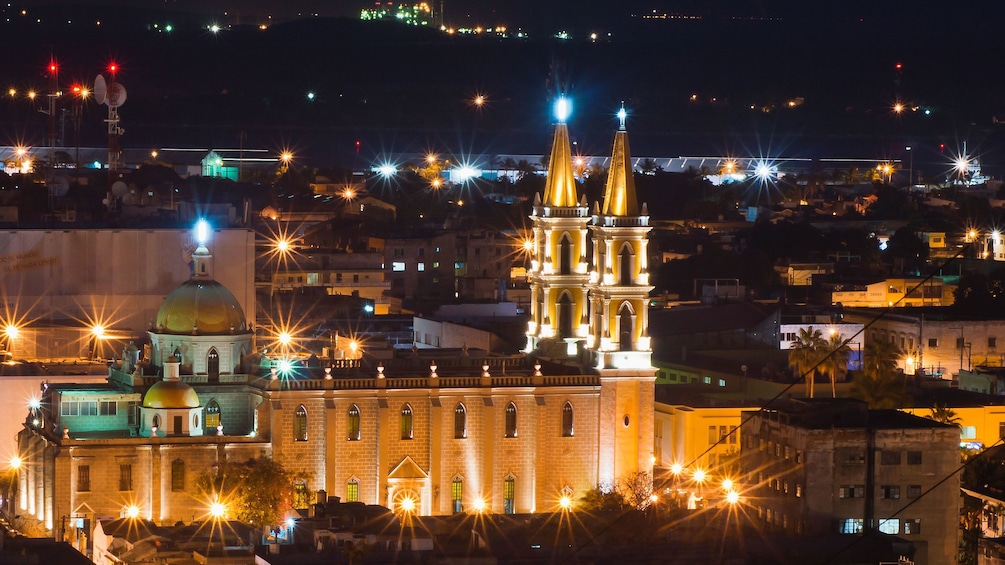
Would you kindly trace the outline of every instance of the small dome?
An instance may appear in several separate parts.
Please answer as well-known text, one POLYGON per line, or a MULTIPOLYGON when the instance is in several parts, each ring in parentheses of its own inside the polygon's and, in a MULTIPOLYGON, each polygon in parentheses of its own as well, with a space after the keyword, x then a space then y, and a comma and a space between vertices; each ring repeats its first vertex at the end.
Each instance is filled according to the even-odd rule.
POLYGON ((197 393, 192 386, 180 381, 160 381, 151 386, 143 397, 142 406, 146 408, 165 409, 184 409, 197 408, 201 406, 197 393))
POLYGON ((181 334, 191 335, 194 331, 200 335, 224 335, 246 330, 245 316, 242 308, 231 292, 221 284, 211 279, 196 279, 187 281, 178 287, 166 298, 158 312, 154 329, 158 333, 181 334))

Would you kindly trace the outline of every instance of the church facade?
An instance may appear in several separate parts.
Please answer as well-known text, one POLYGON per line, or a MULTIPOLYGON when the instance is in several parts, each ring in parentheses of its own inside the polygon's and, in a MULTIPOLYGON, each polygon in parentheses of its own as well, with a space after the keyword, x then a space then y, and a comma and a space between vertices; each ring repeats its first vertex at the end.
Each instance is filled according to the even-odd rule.
POLYGON ((592 213, 573 176, 567 124, 556 124, 546 189, 533 206, 534 258, 528 275, 533 298, 524 356, 444 359, 394 358, 378 364, 342 359, 326 367, 302 363, 285 370, 261 364, 239 303, 212 278, 213 260, 203 239, 198 242, 193 277, 166 299, 146 338, 150 345, 142 357, 134 346, 111 369, 107 385, 51 385, 30 411, 20 436, 20 507, 60 533, 100 517, 123 515, 130 508, 161 524, 204 517, 210 500, 193 489, 195 477, 223 461, 270 456, 303 479, 297 489, 424 515, 463 512, 525 513, 554 511, 597 486, 607 487, 636 473, 652 472, 654 448, 654 380, 648 334, 647 213, 636 201, 623 115, 603 203, 594 203, 592 213))

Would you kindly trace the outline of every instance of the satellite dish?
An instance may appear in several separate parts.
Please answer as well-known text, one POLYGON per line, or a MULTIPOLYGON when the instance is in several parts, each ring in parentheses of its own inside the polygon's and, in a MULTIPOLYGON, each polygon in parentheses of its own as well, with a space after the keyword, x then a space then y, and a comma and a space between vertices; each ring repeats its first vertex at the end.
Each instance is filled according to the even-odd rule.
POLYGON ((114 82, 107 87, 107 97, 106 102, 109 107, 116 108, 122 106, 126 100, 127 95, 126 90, 122 84, 114 82))
POLYGON ((59 197, 65 196, 69 189, 69 182, 67 178, 62 176, 57 176, 49 183, 48 188, 52 196, 59 197))
POLYGON ((128 192, 128 188, 125 182, 121 181, 117 181, 112 184, 111 190, 113 194, 117 197, 121 197, 128 192))
POLYGON ((103 104, 106 100, 107 86, 106 82, 102 75, 98 74, 94 82, 93 93, 95 101, 99 104, 103 104))

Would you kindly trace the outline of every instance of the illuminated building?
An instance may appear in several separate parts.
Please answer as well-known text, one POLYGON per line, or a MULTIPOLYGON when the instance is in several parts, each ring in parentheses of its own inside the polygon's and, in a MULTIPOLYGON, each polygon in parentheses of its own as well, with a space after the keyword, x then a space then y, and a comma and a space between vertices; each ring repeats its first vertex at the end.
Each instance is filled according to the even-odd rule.
POLYGON ((348 501, 387 506, 394 512, 440 515, 462 512, 525 513, 554 511, 595 487, 652 470, 654 382, 645 300, 650 289, 645 258, 649 216, 635 202, 625 128, 616 135, 614 156, 621 164, 611 172, 605 204, 592 216, 572 177, 567 125, 557 124, 546 191, 535 203, 533 266, 528 276, 534 297, 527 354, 479 358, 467 355, 432 359, 427 351, 377 360, 362 350, 354 357, 328 361, 327 366, 260 356, 237 300, 213 279, 213 258, 202 240, 194 253, 194 274, 165 300, 148 333, 150 348, 142 358, 133 350, 111 365, 108 385, 49 386, 37 407, 32 408, 19 438, 19 449, 29 463, 21 474, 21 509, 57 528, 61 517, 86 518, 122 514, 129 505, 138 505, 142 516, 162 524, 191 518, 193 479, 224 459, 239 460, 268 455, 300 477, 298 506, 305 509, 319 490, 348 501), (602 259, 599 271, 589 271, 590 243, 602 259), (96 485, 112 486, 99 496, 96 485))

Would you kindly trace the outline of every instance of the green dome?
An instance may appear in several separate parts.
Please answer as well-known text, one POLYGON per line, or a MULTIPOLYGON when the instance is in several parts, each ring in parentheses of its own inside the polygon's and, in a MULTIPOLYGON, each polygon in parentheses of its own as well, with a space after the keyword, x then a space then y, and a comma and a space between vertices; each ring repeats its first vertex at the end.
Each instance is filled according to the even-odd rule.
POLYGON ((226 287, 212 279, 191 279, 178 287, 166 298, 158 312, 154 328, 154 332, 172 334, 225 335, 246 331, 246 322, 244 312, 235 297, 226 287))

